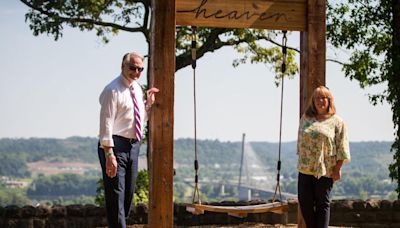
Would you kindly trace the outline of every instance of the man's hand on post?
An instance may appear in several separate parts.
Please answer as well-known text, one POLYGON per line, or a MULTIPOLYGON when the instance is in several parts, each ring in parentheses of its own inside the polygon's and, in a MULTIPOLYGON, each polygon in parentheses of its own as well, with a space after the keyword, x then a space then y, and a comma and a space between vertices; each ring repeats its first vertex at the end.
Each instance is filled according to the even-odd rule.
POLYGON ((159 89, 158 89, 154 87, 153 87, 148 90, 147 90, 146 94, 147 93, 146 110, 147 111, 149 111, 152 105, 154 104, 155 100, 155 93, 159 92, 159 89))

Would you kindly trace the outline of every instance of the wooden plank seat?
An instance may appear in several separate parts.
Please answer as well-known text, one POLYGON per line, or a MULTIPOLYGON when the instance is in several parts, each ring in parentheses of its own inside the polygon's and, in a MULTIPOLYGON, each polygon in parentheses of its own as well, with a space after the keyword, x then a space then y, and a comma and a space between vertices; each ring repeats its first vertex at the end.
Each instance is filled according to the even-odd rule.
POLYGON ((286 200, 281 202, 274 202, 262 204, 253 205, 239 206, 219 206, 215 205, 193 204, 187 204, 185 209, 195 215, 204 214, 205 211, 223 213, 227 213, 232 216, 242 218, 246 217, 250 213, 262 213, 271 212, 279 214, 285 213, 288 209, 288 204, 286 200))

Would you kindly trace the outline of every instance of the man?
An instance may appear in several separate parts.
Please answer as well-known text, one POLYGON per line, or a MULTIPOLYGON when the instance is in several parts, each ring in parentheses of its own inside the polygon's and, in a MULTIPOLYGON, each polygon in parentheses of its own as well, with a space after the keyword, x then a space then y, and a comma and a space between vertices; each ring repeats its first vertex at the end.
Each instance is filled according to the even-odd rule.
POLYGON ((155 94, 159 90, 156 88, 152 88, 147 91, 147 101, 144 101, 143 91, 138 81, 143 70, 143 57, 135 52, 124 54, 121 67, 121 74, 106 86, 102 92, 99 99, 101 104, 100 117, 100 129, 98 154, 102 170, 104 184, 106 209, 108 222, 110 228, 118 227, 119 228, 126 228, 126 218, 128 217, 133 196, 136 179, 138 171, 138 159, 140 144, 142 137, 144 122, 151 107, 155 100, 155 94))

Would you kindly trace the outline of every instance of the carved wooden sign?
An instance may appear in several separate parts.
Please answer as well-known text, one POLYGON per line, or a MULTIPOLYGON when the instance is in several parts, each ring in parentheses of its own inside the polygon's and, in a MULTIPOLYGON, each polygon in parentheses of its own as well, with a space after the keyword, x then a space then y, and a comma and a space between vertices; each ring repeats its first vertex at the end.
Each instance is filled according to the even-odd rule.
POLYGON ((302 31, 306 31, 306 8, 307 0, 176 0, 176 25, 207 27, 238 28, 253 28, 281 30, 302 31))

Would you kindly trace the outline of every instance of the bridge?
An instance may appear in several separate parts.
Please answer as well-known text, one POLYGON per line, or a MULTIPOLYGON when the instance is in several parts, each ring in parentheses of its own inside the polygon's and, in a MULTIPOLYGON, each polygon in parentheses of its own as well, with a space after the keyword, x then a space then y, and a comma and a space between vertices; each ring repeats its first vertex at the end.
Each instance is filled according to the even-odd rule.
MULTIPOLYGON (((213 189, 213 197, 225 199, 224 197, 231 199, 234 198, 245 201, 260 199, 261 200, 268 200, 273 198, 278 199, 297 198, 297 195, 277 190, 275 195, 276 186, 277 170, 272 170, 269 165, 262 161, 249 144, 244 143, 244 137, 243 135, 242 150, 242 154, 240 164, 240 170, 239 175, 235 174, 233 178, 229 180, 225 179, 213 180, 206 177, 199 180, 199 188, 201 189, 205 186, 209 189, 213 189), (220 192, 217 195, 216 192, 220 192)), ((184 179, 183 182, 194 188, 194 183, 192 178, 184 179)), ((208 194, 200 190, 203 196, 208 194)), ((282 175, 279 179, 283 180, 282 175)), ((270 158, 275 160, 277 158, 270 158)))
MULTIPOLYGON (((218 181, 199 181, 200 187, 208 186, 212 186, 214 189, 218 189, 219 195, 222 199, 225 196, 230 196, 227 198, 232 198, 232 196, 227 193, 226 189, 237 189, 238 194, 233 197, 244 201, 259 200, 268 200, 274 198, 275 189, 275 185, 268 188, 257 186, 247 185, 243 184, 240 186, 238 186, 238 182, 234 180, 222 183, 218 181)), ((285 192, 281 192, 282 199, 297 198, 297 195, 285 192)), ((190 186, 194 189, 194 183, 192 179, 184 179, 184 183, 190 186)), ((280 199, 279 191, 277 192, 275 198, 276 199, 280 199)), ((204 191, 202 194, 206 194, 204 191)))
POLYGON ((276 175, 277 171, 271 171, 261 160, 252 148, 250 144, 245 144, 245 134, 243 134, 242 147, 242 152, 239 179, 238 187, 239 195, 239 200, 245 200, 249 201, 255 198, 268 199, 274 197, 278 199, 282 196, 282 199, 291 198, 297 197, 298 196, 293 194, 284 192, 280 192, 280 189, 276 189, 277 185, 276 180, 276 175))

